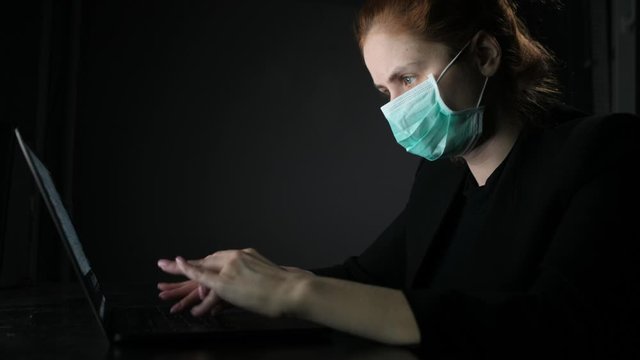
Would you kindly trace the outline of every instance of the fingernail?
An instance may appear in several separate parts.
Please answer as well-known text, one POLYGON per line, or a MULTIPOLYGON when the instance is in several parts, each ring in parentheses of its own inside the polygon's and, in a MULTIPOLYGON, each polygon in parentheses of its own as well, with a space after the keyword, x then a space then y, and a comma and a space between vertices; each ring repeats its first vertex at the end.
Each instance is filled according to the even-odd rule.
POLYGON ((171 315, 172 314, 176 312, 180 309, 180 304, 175 304, 177 305, 172 306, 170 310, 171 315))
POLYGON ((180 256, 177 256, 176 259, 177 262, 186 262, 183 260, 185 259, 180 256))
POLYGON ((160 267, 164 267, 168 265, 168 260, 163 259, 159 259, 161 260, 158 260, 157 265, 160 267))

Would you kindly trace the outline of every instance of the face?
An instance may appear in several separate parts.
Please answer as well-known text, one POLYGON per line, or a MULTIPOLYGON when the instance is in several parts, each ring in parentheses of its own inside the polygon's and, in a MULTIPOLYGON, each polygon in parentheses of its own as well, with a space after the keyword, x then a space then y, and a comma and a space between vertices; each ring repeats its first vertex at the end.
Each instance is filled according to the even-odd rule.
MULTIPOLYGON (((363 45, 363 58, 376 88, 392 100, 426 79, 431 72, 437 78, 452 59, 448 47, 441 43, 425 41, 407 33, 390 32, 380 27, 374 27, 365 38, 363 45)), ((446 104, 453 110, 460 110, 475 107, 478 99, 484 78, 477 68, 473 67, 468 55, 469 46, 447 71, 438 84, 441 96, 446 104)))

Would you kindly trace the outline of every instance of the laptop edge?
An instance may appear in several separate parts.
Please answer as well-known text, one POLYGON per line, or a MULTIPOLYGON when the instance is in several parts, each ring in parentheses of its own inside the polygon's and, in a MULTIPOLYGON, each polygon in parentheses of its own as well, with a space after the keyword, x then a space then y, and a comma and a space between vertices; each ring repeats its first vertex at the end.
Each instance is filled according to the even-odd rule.
POLYGON ((104 322, 106 314, 106 300, 102 292, 97 279, 85 255, 69 216, 55 188, 52 180, 46 168, 35 155, 23 140, 19 131, 16 127, 14 130, 19 145, 45 204, 47 207, 60 237, 64 240, 62 242, 68 256, 72 263, 73 268, 80 281, 84 294, 90 301, 91 307, 94 315, 100 324, 102 331, 107 338, 111 340, 111 335, 106 327, 104 322))

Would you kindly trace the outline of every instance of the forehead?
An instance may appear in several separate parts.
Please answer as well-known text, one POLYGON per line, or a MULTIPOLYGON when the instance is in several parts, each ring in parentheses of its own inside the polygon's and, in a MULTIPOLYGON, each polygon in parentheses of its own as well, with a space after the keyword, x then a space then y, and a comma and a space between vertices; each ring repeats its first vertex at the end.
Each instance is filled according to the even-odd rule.
POLYGON ((365 63, 375 84, 384 84, 388 78, 396 70, 401 67, 405 67, 409 65, 416 66, 425 69, 436 69, 446 62, 448 56, 447 47, 441 43, 426 41, 421 39, 406 32, 389 32, 379 28, 373 28, 367 35, 363 44, 362 52, 365 63))

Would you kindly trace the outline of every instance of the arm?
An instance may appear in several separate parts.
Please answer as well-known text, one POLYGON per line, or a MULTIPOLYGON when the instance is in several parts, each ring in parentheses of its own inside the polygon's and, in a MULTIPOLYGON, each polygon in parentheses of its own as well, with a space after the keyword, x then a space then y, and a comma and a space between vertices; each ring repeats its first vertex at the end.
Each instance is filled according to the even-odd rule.
POLYGON ((345 332, 389 344, 401 345, 416 344, 420 341, 420 333, 413 314, 403 293, 398 290, 325 277, 314 276, 298 280, 295 301, 290 306, 291 312, 294 316, 315 322, 345 332))
POLYGON ((420 338, 418 327, 403 293, 397 290, 347 281, 316 276, 303 272, 292 272, 275 265, 252 249, 223 251, 215 253, 203 259, 187 261, 178 257, 175 262, 164 260, 161 266, 165 271, 175 274, 182 274, 211 290, 203 302, 213 307, 218 301, 225 301, 248 310, 272 317, 289 315, 305 319, 356 335, 391 344, 417 344, 420 338))

